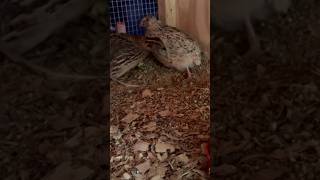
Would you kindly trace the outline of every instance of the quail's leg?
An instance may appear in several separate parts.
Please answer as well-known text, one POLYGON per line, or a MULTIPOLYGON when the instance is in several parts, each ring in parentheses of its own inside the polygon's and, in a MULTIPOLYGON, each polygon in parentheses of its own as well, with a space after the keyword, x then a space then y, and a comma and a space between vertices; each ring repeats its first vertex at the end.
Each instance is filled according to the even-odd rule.
POLYGON ((188 66, 187 69, 188 78, 191 78, 192 76, 192 72, 191 74, 190 70, 188 66))
POLYGON ((259 39, 256 35, 254 28, 251 21, 249 17, 245 19, 245 24, 248 36, 249 44, 250 44, 250 48, 246 54, 244 55, 246 56, 250 56, 260 54, 261 52, 260 42, 259 39))

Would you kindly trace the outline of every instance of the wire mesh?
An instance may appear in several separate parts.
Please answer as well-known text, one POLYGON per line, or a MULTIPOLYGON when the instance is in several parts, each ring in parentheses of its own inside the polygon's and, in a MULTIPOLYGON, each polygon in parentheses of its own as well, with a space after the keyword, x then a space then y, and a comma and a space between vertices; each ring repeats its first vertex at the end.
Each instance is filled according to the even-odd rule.
POLYGON ((139 27, 139 23, 142 18, 147 15, 152 15, 158 17, 158 9, 157 0, 111 0, 109 1, 110 13, 110 25, 112 30, 115 30, 116 24, 118 22, 124 22, 125 24, 127 33, 133 35, 142 35, 145 33, 144 32, 143 28, 139 27))

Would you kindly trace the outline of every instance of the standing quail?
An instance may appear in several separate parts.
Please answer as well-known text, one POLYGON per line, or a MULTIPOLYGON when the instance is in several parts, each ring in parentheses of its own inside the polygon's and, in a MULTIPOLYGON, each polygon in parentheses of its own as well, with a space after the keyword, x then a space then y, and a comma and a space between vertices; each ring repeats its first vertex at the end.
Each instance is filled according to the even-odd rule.
POLYGON ((176 69, 180 71, 187 71, 188 77, 192 77, 189 68, 201 64, 201 50, 198 43, 194 40, 188 35, 181 31, 176 28, 164 25, 155 17, 151 16, 145 16, 140 22, 140 26, 145 28, 146 31, 145 35, 147 40, 147 45, 151 50, 152 54, 156 57, 157 60, 167 67, 176 69))

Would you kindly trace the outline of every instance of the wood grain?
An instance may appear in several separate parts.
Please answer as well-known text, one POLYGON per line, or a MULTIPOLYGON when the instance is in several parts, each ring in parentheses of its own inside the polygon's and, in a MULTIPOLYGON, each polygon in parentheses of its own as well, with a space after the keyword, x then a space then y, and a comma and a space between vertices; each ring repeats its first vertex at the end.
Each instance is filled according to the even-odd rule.
POLYGON ((183 31, 189 34, 199 42, 203 51, 209 56, 210 52, 210 0, 158 0, 159 12, 158 10, 160 20, 166 24, 172 26, 174 26, 183 31))

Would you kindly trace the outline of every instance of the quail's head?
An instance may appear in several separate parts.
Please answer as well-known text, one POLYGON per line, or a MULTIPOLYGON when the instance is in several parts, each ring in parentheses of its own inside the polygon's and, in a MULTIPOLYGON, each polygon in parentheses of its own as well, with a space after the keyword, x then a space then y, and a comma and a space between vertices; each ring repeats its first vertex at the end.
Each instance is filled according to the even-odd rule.
POLYGON ((160 22, 156 17, 152 16, 148 15, 150 16, 145 16, 140 22, 140 27, 143 27, 150 30, 155 30, 159 28, 161 23, 160 22))

